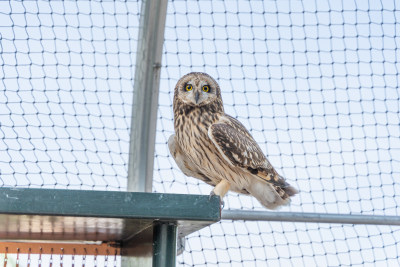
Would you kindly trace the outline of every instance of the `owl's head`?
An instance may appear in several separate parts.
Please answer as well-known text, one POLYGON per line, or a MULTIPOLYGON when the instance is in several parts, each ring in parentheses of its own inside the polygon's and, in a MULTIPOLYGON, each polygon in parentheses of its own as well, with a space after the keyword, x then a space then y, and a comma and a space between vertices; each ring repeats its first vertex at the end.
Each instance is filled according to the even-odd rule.
POLYGON ((214 103, 216 101, 222 104, 221 98, 221 94, 220 89, 218 84, 212 77, 205 73, 197 72, 193 72, 185 75, 179 80, 175 88, 175 96, 181 100, 184 103, 191 106, 203 106, 214 103))

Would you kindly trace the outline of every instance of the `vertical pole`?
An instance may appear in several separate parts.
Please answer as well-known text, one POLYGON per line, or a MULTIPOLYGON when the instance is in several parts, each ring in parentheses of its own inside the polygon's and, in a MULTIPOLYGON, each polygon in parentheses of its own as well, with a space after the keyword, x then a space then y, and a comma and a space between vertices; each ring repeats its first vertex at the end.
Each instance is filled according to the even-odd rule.
MULTIPOLYGON (((139 26, 138 43, 136 57, 136 65, 134 83, 129 154, 127 190, 133 192, 152 192, 152 179, 153 171, 156 125, 161 63, 164 38, 164 34, 168 0, 143 0, 141 6, 141 10, 139 26)), ((144 267, 151 266, 151 246, 149 246, 149 256, 140 257, 136 257, 129 255, 122 255, 121 267, 139 266, 144 267)))
POLYGON ((175 223, 161 222, 157 222, 153 227, 153 267, 176 267, 176 243, 177 227, 175 223))
POLYGON ((139 192, 152 192, 152 177, 153 173, 155 138, 158 100, 161 64, 167 6, 168 0, 144 0, 142 3, 140 19, 134 86, 130 140, 128 171, 128 191, 139 192))

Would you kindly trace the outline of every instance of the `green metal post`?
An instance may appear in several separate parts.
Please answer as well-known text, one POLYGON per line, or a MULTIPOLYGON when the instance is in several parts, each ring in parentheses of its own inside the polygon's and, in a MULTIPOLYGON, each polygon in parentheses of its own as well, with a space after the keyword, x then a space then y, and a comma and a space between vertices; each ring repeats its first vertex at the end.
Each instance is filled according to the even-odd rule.
POLYGON ((177 227, 176 223, 166 222, 158 222, 154 224, 153 231, 153 267, 176 267, 176 243, 177 227))

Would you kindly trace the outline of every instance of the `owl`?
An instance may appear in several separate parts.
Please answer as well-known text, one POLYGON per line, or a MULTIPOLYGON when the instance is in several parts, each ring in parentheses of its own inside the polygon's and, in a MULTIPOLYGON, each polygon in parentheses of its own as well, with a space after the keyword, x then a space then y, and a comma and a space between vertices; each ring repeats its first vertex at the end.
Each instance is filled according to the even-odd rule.
POLYGON ((179 168, 184 174, 201 180, 214 187, 210 194, 220 196, 221 200, 229 190, 242 194, 254 196, 265 208, 274 209, 290 202, 290 197, 298 192, 294 187, 288 184, 282 176, 277 173, 247 129, 236 119, 225 113, 219 85, 212 77, 205 73, 193 72, 184 76, 178 81, 174 91, 173 105, 175 134, 171 135, 168 141, 169 150, 179 168))

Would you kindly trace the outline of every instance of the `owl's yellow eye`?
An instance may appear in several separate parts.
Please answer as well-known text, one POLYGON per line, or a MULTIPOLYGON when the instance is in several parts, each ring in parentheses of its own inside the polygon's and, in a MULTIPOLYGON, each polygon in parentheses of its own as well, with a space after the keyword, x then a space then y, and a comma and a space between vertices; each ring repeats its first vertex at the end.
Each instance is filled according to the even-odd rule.
POLYGON ((193 88, 193 86, 189 84, 185 84, 187 85, 185 87, 186 91, 191 91, 193 88))
POLYGON ((203 91, 205 92, 209 92, 210 88, 208 85, 204 85, 202 88, 203 91))

